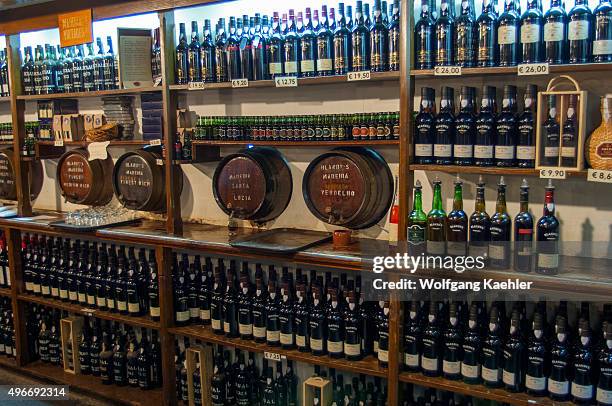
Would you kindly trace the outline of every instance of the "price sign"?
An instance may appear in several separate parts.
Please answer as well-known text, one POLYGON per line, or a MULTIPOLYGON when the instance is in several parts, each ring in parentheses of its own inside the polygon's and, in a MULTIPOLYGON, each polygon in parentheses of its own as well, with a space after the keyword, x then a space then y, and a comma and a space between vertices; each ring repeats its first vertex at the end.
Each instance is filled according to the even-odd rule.
POLYGON ((566 171, 562 169, 542 169, 540 172, 540 178, 547 179, 566 179, 566 171))
POLYGON ((347 81, 353 81, 370 80, 371 78, 371 72, 369 71, 359 71, 357 72, 349 72, 347 75, 347 81))
POLYGON ((276 353, 264 351, 264 358, 268 360, 275 361, 281 361, 282 359, 286 359, 286 356, 276 353))
POLYGON ((609 170, 588 169, 588 173, 587 180, 593 182, 612 183, 612 171, 610 170, 609 170))
POLYGON ((189 82, 188 85, 188 90, 204 90, 206 86, 205 82, 189 82))
POLYGON ((156 165, 161 166, 165 165, 164 164, 164 163, 163 159, 158 159, 160 158, 156 159, 156 165))
POLYGON ((154 139, 150 141, 150 145, 153 146, 158 146, 162 145, 161 140, 162 139, 154 139))
POLYGON ((459 76, 462 74, 462 70, 461 66, 435 66, 434 69, 434 76, 459 76))
POLYGON ((95 309, 86 308, 82 308, 81 311, 83 313, 86 315, 91 317, 95 311, 95 309))
POLYGON ((517 72, 518 76, 529 75, 545 75, 549 74, 549 63, 534 63, 532 64, 522 64, 518 65, 517 72))
POLYGON ((105 141, 103 142, 94 142, 88 145, 88 151, 89 155, 88 160, 90 161, 98 159, 103 160, 107 159, 108 155, 107 148, 111 141, 105 141))
POLYGON ((276 77, 275 80, 275 86, 278 87, 296 87, 298 86, 298 82, 296 77, 276 77))
POLYGON ((249 82, 248 79, 235 79, 231 81, 232 87, 233 88, 242 88, 247 87, 249 86, 249 82))
POLYGON ((58 139, 54 141, 54 146, 57 147, 62 147, 64 146, 64 142, 63 139, 58 139))

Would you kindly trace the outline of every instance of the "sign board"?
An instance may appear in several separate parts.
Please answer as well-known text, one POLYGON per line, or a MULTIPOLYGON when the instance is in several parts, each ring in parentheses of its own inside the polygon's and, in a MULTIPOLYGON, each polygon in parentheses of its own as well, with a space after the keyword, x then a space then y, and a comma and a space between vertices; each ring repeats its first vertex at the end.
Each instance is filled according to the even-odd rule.
POLYGON ((89 9, 62 14, 58 14, 58 24, 60 35, 60 43, 61 47, 66 47, 93 42, 92 21, 92 10, 89 9))
POLYGON ((122 28, 118 28, 118 37, 119 77, 123 88, 127 89, 141 87, 149 87, 153 86, 153 81, 151 65, 152 41, 151 29, 122 28))

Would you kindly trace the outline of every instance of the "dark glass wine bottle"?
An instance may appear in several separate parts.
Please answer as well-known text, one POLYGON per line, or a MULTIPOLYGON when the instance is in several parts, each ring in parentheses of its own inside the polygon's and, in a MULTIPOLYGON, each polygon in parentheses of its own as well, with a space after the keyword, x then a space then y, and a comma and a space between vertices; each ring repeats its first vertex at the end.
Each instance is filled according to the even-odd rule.
POLYGON ((574 6, 570 11, 568 15, 568 36, 569 58, 569 63, 589 63, 592 59, 592 44, 594 21, 593 15, 588 5, 588 0, 575 0, 574 6))
POLYGON ((551 275, 557 274, 559 269, 559 248, 558 244, 559 236, 559 222, 555 216, 554 187, 550 181, 546 187, 544 209, 543 215, 538 221, 536 231, 536 253, 537 257, 536 264, 536 272, 551 275))
POLYGON ((212 37, 210 20, 206 19, 204 25, 202 42, 200 45, 200 58, 198 62, 198 66, 201 71, 200 77, 202 82, 210 83, 215 81, 216 68, 215 61, 216 63, 215 52, 215 45, 212 37))
POLYGON ((175 269, 178 274, 174 276, 174 301, 175 323, 178 326, 184 326, 190 323, 190 314, 188 304, 188 294, 186 290, 187 286, 185 278, 185 275, 182 264, 179 269, 175 269))
POLYGON ((476 37, 477 33, 476 28, 476 22, 474 2, 473 0, 462 0, 461 5, 461 12, 455 21, 455 39, 456 65, 464 67, 471 67, 475 66, 477 48, 476 47, 476 37))
POLYGON ((505 0, 504 11, 498 18, 498 44, 499 66, 516 66, 519 60, 519 49, 520 17, 517 8, 517 0, 505 0))
POLYGON ((310 352, 309 319, 309 302, 307 294, 307 283, 305 275, 301 278, 297 276, 296 287, 296 299, 294 311, 295 321, 295 333, 297 349, 301 352, 310 352))
POLYGON ((186 84, 188 81, 188 69, 189 53, 187 39, 186 34, 185 23, 179 23, 179 42, 176 48, 176 65, 175 69, 176 81, 177 84, 186 84))
POLYGON ((223 357, 221 351, 218 351, 216 356, 210 385, 211 389, 210 390, 211 404, 214 406, 226 406, 226 379, 223 362, 223 357))
POLYGON ((362 348, 362 335, 359 317, 359 308, 357 307, 357 303, 353 280, 348 280, 346 300, 348 304, 345 306, 343 316, 345 329, 344 348, 344 356, 347 360, 352 361, 361 360, 363 353, 362 348))
POLYGON ((378 338, 377 357, 379 366, 384 367, 388 367, 389 357, 389 301, 378 301, 378 312, 375 321, 377 330, 378 338))
POLYGON ((444 332, 443 341, 444 350, 442 368, 443 374, 445 378, 455 380, 461 379, 461 361, 463 357, 462 351, 463 337, 459 310, 456 302, 451 302, 449 306, 448 317, 448 323, 444 332))
POLYGON ((455 30, 455 26, 453 4, 447 0, 442 0, 440 6, 440 13, 435 23, 436 45, 435 65, 444 66, 454 65, 455 61, 455 53, 453 37, 455 30))
POLYGON ((284 74, 287 76, 300 76, 300 60, 301 52, 300 37, 297 31, 295 17, 293 9, 289 9, 289 18, 287 22, 287 28, 284 34, 283 50, 284 54, 284 74))
MULTIPOLYGON (((192 20, 191 25, 191 41, 188 46, 187 53, 187 78, 188 82, 198 82, 202 81, 200 61, 201 55, 201 47, 200 43, 197 22, 192 20)), ((180 44, 180 37, 179 39, 179 46, 180 44)))
POLYGON ((138 359, 139 351, 136 339, 132 331, 130 335, 129 334, 126 356, 126 374, 128 385, 134 387, 138 387, 138 359))
POLYGON ((283 348, 290 349, 294 348, 295 344, 295 320, 293 298, 293 288, 291 279, 287 276, 288 268, 283 268, 283 277, 281 283, 281 298, 279 310, 280 336, 280 343, 283 348))
POLYGON ((113 380, 114 384, 118 386, 125 386, 127 383, 127 364, 125 344, 125 338, 121 332, 116 332, 115 341, 114 352, 112 358, 113 380))
POLYGON ((100 373, 101 379, 103 384, 107 385, 111 385, 114 380, 113 367, 113 347, 110 340, 110 336, 108 333, 104 333, 103 336, 101 350, 99 358, 100 358, 100 373))
POLYGON ((510 167, 515 166, 516 160, 517 130, 517 119, 516 115, 517 107, 517 88, 512 85, 504 85, 504 93, 502 103, 502 111, 497 118, 496 127, 496 138, 494 151, 496 167, 510 167))
POLYGON ((393 4, 391 5, 392 9, 390 21, 388 28, 389 69, 391 71, 399 71, 400 67, 400 32, 401 28, 400 17, 400 5, 399 0, 393 0, 393 4))
POLYGON ((447 223, 447 251, 448 255, 457 256, 465 256, 467 253, 468 218, 463 209, 462 181, 461 181, 458 176, 455 182, 455 187, 452 211, 448 214, 447 223))
POLYGON ((305 11, 305 18, 304 29, 300 34, 301 53, 300 58, 300 72, 302 77, 311 77, 316 76, 317 72, 316 70, 317 58, 317 35, 313 27, 311 10, 308 6, 305 11))
POLYGON ((370 28, 365 26, 361 0, 357 0, 355 14, 355 23, 352 29, 351 37, 352 41, 352 70, 357 71, 370 70, 370 28))
POLYGON ((248 15, 243 15, 242 22, 243 27, 242 32, 239 38, 240 43, 239 44, 241 67, 242 78, 250 80, 254 80, 253 69, 253 55, 252 38, 249 23, 249 19, 248 15))
POLYGON ((265 305, 266 323, 266 344, 270 346, 280 346, 280 328, 279 311, 280 303, 276 281, 276 274, 272 265, 269 271, 267 300, 265 305))
POLYGON ((517 120, 518 130, 516 152, 517 166, 524 168, 531 168, 535 166, 535 152, 536 124, 537 86, 530 84, 527 85, 524 97, 524 109, 517 120))
POLYGON ((427 253, 430 255, 444 255, 446 251, 446 239, 447 219, 446 214, 442 206, 441 187, 441 180, 435 179, 433 186, 433 197, 432 208, 427 216, 427 253))
MULTIPOLYGON (((237 32, 236 22, 236 18, 232 16, 229 22, 229 37, 227 38, 225 50, 227 56, 228 80, 233 80, 242 78, 242 73, 241 66, 242 68, 240 49, 240 39, 237 32)), ((241 24, 241 20, 237 21, 241 24)))
POLYGON ((612 62, 612 3, 608 0, 600 0, 598 6, 593 10, 594 20, 593 53, 593 61, 598 63, 607 62, 612 62))
POLYGON ((482 11, 476 22, 478 39, 477 60, 477 66, 482 67, 492 67, 498 65, 498 56, 497 52, 498 42, 497 14, 492 0, 484 0, 482 4, 482 11))
POLYGON ((482 348, 481 331, 481 327, 479 324, 479 311, 476 303, 472 303, 470 307, 467 327, 463 339, 462 350, 463 356, 461 364, 461 375, 464 382, 471 384, 476 384, 480 382, 481 372, 481 354, 482 348))
POLYGON ((469 254, 473 257, 483 257, 487 259, 489 254, 488 249, 490 238, 490 231, 491 221, 485 206, 485 184, 481 176, 479 179, 476 190, 475 211, 470 215, 469 228, 469 254))
POLYGON ((567 33, 568 25, 567 16, 561 0, 551 0, 551 6, 544 15, 544 33, 543 37, 545 45, 545 56, 544 61, 550 64, 561 64, 567 62, 567 45, 568 47, 567 33))
POLYGON ((420 370, 420 358, 422 343, 422 335, 421 312, 420 304, 418 301, 412 300, 407 312, 405 314, 405 318, 403 334, 403 361, 404 369, 408 371, 415 372, 420 370))
POLYGON ((494 149, 496 130, 496 88, 491 86, 483 86, 480 112, 476 118, 476 132, 474 148, 474 164, 478 166, 490 166, 494 165, 494 149))
POLYGON ((327 342, 327 329, 325 317, 324 298, 322 291, 322 287, 318 279, 317 284, 313 286, 313 300, 310 312, 309 326, 310 328, 310 344, 313 355, 323 355, 327 353, 326 340, 327 342))
POLYGON ((100 355, 102 348, 102 333, 100 329, 99 321, 96 319, 94 319, 90 345, 89 349, 91 370, 92 375, 97 377, 100 376, 100 355))
POLYGON ((602 340, 602 347, 597 356, 598 361, 599 373, 598 382, 596 392, 596 399, 599 405, 604 406, 608 406, 612 404, 612 321, 608 320, 608 322, 604 324, 604 328, 602 340))
POLYGON ((571 386, 572 401, 577 404, 591 404, 594 397, 595 382, 596 376, 595 356, 591 330, 587 319, 580 319, 579 324, 579 336, 574 346, 572 357, 572 362, 574 370, 571 386))
POLYGON ((506 204, 506 185, 502 176, 498 184, 498 192, 496 206, 496 210, 490 220, 490 241, 488 250, 489 254, 489 263, 492 268, 499 269, 507 269, 510 265, 511 252, 510 247, 512 224, 511 218, 507 211, 506 204))
POLYGON ((330 356, 334 358, 341 358, 344 354, 344 350, 343 346, 344 342, 344 322, 340 305, 337 288, 334 286, 328 290, 329 295, 329 306, 326 313, 327 337, 327 350, 330 356))
MULTIPOLYGON (((547 388, 546 376, 548 372, 548 364, 550 360, 547 340, 545 336, 545 323, 546 323, 541 312, 537 311, 534 314, 531 333, 528 337, 527 352, 527 358, 525 384, 527 393, 533 396, 543 396, 547 394, 546 386, 547 388)), ((552 363, 551 368, 554 369, 559 367, 559 364, 552 363)), ((553 376, 551 371, 551 378, 553 376)))
POLYGON ((576 118, 577 95, 568 95, 568 106, 563 127, 561 139, 561 166, 566 167, 577 167, 577 128, 578 124, 576 118))
POLYGON ((253 325, 253 335, 255 342, 262 343, 266 341, 266 310, 265 308, 267 300, 267 294, 263 279, 263 274, 260 263, 256 265, 255 282, 255 294, 252 303, 253 325))
POLYGON ((494 304, 490 311, 488 331, 482 342, 482 367, 481 376, 486 386, 493 387, 500 387, 502 383, 503 343, 502 337, 500 335, 500 329, 499 310, 494 304))
POLYGON ((434 157, 434 163, 438 165, 449 165, 453 163, 453 146, 455 139, 454 95, 454 89, 450 87, 444 86, 441 90, 440 110, 435 119, 434 125, 435 131, 435 136, 433 153, 434 157))
POLYGON ((92 374, 91 355, 91 346, 89 328, 88 321, 86 321, 82 329, 79 346, 78 347, 78 355, 80 367, 80 373, 84 375, 92 374))
POLYGON ((226 56, 227 35, 226 33, 225 18, 220 18, 218 22, 217 27, 215 42, 215 82, 226 82, 228 79, 228 64, 226 56))
POLYGON ((534 219, 529 210, 529 186, 524 178, 520 188, 520 212, 515 216, 514 227, 514 269, 519 272, 531 272, 533 260, 533 237, 534 219))
POLYGON ((526 10, 521 17, 521 32, 522 62, 527 64, 530 63, 538 63, 543 61, 544 48, 543 45, 543 35, 544 21, 541 8, 541 4, 539 0, 528 0, 526 10))
POLYGON ((442 348, 443 336, 440 328, 439 311, 439 306, 437 302, 431 301, 429 304, 429 308, 427 324, 423 330, 422 339, 421 366, 423 374, 427 376, 439 376, 442 371, 443 346, 442 348))
POLYGON ((433 148, 435 136, 435 89, 427 87, 421 87, 421 100, 420 109, 414 120, 415 124, 414 159, 415 164, 429 164, 433 163, 433 148))
POLYGON ((525 381, 525 373, 526 367, 525 362, 526 348, 521 327, 521 316, 517 310, 514 310, 511 317, 509 335, 504 346, 503 357, 503 372, 502 379, 506 390, 510 392, 519 392, 524 389, 525 381))
POLYGON ((327 6, 323 5, 321 8, 321 19, 316 36, 317 38, 317 45, 316 68, 317 76, 326 76, 334 74, 335 71, 334 66, 334 36, 332 30, 330 30, 330 23, 328 16, 327 6))
POLYGON ((415 45, 414 44, 415 54, 415 69, 430 69, 434 67, 436 41, 435 22, 433 16, 434 10, 430 10, 431 0, 421 0, 421 11, 420 18, 416 23, 414 31, 415 45))
POLYGON ((459 165, 473 165, 474 161, 474 146, 476 130, 475 121, 475 107, 476 89, 472 87, 462 86, 460 98, 460 110, 455 119, 456 134, 453 149, 454 164, 459 165))
POLYGON ((247 262, 243 262, 243 266, 240 278, 240 291, 237 297, 238 309, 238 325, 240 337, 245 340, 253 338, 253 319, 251 305, 253 294, 249 280, 249 271, 247 262))
POLYGON ((335 58, 334 63, 335 75, 341 75, 346 74, 352 70, 352 43, 350 30, 347 26, 347 23, 344 11, 344 3, 338 3, 338 16, 335 26, 333 39, 334 49, 334 56, 335 58))

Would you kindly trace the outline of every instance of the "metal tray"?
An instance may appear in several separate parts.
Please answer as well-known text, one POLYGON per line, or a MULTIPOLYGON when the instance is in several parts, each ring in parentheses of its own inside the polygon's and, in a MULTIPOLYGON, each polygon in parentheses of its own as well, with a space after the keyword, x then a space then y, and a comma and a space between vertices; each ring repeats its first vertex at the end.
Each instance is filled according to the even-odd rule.
POLYGON ((75 232, 86 232, 95 231, 101 229, 109 228, 126 225, 134 224, 140 222, 140 219, 133 219, 119 222, 96 226, 80 226, 76 225, 68 224, 63 220, 51 222, 48 224, 52 227, 64 230, 75 232))
POLYGON ((287 228, 278 228, 236 238, 229 243, 233 247, 251 250, 289 254, 304 250, 318 244, 331 240, 333 234, 324 232, 287 228))

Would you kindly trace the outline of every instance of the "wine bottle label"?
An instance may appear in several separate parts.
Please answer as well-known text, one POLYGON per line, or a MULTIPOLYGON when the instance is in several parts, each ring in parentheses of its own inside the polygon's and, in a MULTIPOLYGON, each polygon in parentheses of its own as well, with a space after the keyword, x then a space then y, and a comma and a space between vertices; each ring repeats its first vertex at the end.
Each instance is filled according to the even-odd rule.
POLYGON ((333 353, 343 353, 343 341, 334 341, 328 340, 327 342, 327 346, 328 352, 333 353))
POLYGON ((378 352, 379 348, 379 342, 380 341, 377 340, 373 341, 373 352, 376 353, 378 352))
POLYGON ((593 41, 593 55, 607 55, 612 54, 612 40, 595 40, 597 41, 593 41))
POLYGON ((273 331, 267 330, 266 333, 266 339, 268 342, 272 342, 275 343, 280 341, 280 332, 279 330, 273 331))
POLYGON ((32 285, 32 283, 30 282, 26 282, 26 291, 31 291, 33 290, 32 285))
POLYGON ((78 297, 78 301, 84 303, 86 302, 86 294, 84 293, 79 293, 77 295, 78 297))
POLYGON ((516 43, 517 37, 516 33, 517 33, 517 26, 500 26, 498 29, 498 41, 499 45, 507 45, 516 43))
POLYGON ((486 367, 482 366, 481 375, 483 379, 484 380, 488 382, 494 383, 498 383, 500 379, 501 371, 500 369, 490 369, 486 367))
POLYGON ((333 70, 333 63, 332 59, 317 59, 316 63, 317 65, 317 70, 320 71, 326 71, 333 70))
POLYGON ((112 309, 115 308, 115 300, 113 299, 107 298, 107 307, 112 309))
POLYGON ((282 74, 283 70, 282 69, 282 63, 278 62, 270 62, 269 65, 269 73, 272 74, 282 74))
POLYGON ((593 385, 581 385, 574 382, 572 382, 571 387, 571 393, 574 397, 587 400, 592 398, 593 396, 593 385))
POLYGON ((344 351, 345 355, 350 356, 356 356, 360 355, 361 351, 361 345, 359 344, 350 344, 345 342, 344 345, 344 351))
MULTIPOLYGON (((184 322, 188 320, 190 315, 188 310, 186 311, 177 311, 176 314, 176 321, 179 322, 184 322)), ((119 310, 121 310, 120 306, 118 306, 119 310)))
POLYGON ((88 295, 86 297, 88 305, 95 306, 96 302, 96 300, 94 296, 88 295))
POLYGON ((230 333, 231 329, 231 327, 230 323, 224 321, 223 324, 223 329, 224 333, 230 333))
POLYGON ((495 146, 495 158, 500 159, 505 159, 510 160, 514 159, 515 150, 515 146, 506 146, 499 145, 495 146))
POLYGON ((457 158, 472 158, 473 156, 473 145, 459 145, 455 144, 454 147, 454 156, 457 158))
POLYGON ((404 361, 405 365, 412 367, 419 367, 419 355, 417 354, 412 354, 404 353, 404 361))
MULTIPOLYGON (((5 353, 5 348, 6 348, 4 344, 2 343, 0 343, 0 353, 5 353)), ((43 358, 42 356, 41 354, 41 358, 43 358)))
POLYGON ((443 363, 443 372, 450 375, 456 375, 460 374, 461 370, 461 362, 459 361, 450 361, 444 360, 443 363))
POLYGON ((436 255, 443 255, 445 250, 445 241, 427 241, 427 251, 429 254, 436 255))
POLYGON ((580 40, 584 40, 588 39, 589 33, 589 21, 587 20, 582 21, 581 19, 577 21, 570 21, 568 28, 568 39, 571 41, 580 40))
POLYGON ((468 365, 462 362, 461 367, 461 373, 463 377, 475 379, 479 377, 481 372, 480 371, 480 365, 468 365))
POLYGON ((42 292, 41 291, 41 287, 40 284, 36 284, 34 283, 32 284, 33 292, 38 293, 42 292))
POLYGON ((492 145, 475 145, 474 148, 474 156, 475 158, 484 159, 488 159, 493 158, 493 151, 494 149, 492 145))
POLYGON ((200 309, 200 319, 203 320, 209 320, 211 319, 210 310, 208 309, 200 309))
POLYGON ((155 307, 151 306, 150 309, 150 316, 153 317, 160 317, 160 307, 155 307))
POLYGON ((564 40, 564 29, 565 27, 563 22, 547 22, 544 27, 544 42, 556 42, 564 40))
POLYGON ((52 286, 51 291, 51 296, 56 297, 60 296, 59 295, 59 289, 57 288, 53 288, 52 286))
POLYGON ((294 343, 294 334, 280 333, 280 341, 282 345, 293 345, 294 343))
POLYGON ((221 320, 212 318, 214 319, 211 320, 211 325, 213 330, 221 330, 222 328, 221 320))
POLYGON ((313 72, 315 69, 315 62, 312 60, 302 60, 300 64, 301 70, 301 72, 313 72))
POLYGON ((311 338, 310 341, 310 345, 312 350, 315 351, 322 351, 323 349, 323 340, 319 339, 311 338))
POLYGON ((252 335, 253 331, 253 327, 252 324, 240 324, 239 322, 239 334, 242 335, 252 335))
POLYGON ((548 388, 549 392, 558 395, 567 395, 569 392, 569 388, 570 384, 569 381, 557 381, 551 378, 548 378, 548 388))
POLYGON ((546 389, 546 377, 534 377, 527 374, 526 376, 525 385, 527 388, 536 391, 542 391, 546 389))
POLYGON ((266 336, 266 327, 259 327, 253 326, 253 336, 256 338, 265 338, 266 336))
POLYGON ((567 147, 565 146, 561 148, 561 156, 567 158, 575 158, 576 156, 576 148, 574 147, 567 147))
POLYGON ((538 253, 538 257, 537 264, 538 267, 547 268, 554 268, 558 267, 559 263, 559 254, 554 254, 538 253))
POLYGON ((503 383, 509 386, 515 386, 516 384, 516 374, 513 372, 508 371, 504 370, 502 376, 503 383))
POLYGON ((415 156, 432 156, 433 152, 433 145, 431 144, 415 144, 415 156))
POLYGON ((503 245, 489 244, 489 258, 497 260, 501 260, 505 259, 505 248, 503 245))
POLYGON ((192 318, 197 318, 199 317, 200 309, 197 307, 193 308, 190 308, 189 310, 191 319, 192 318))
POLYGON ((421 357, 421 365, 424 370, 429 371, 438 371, 438 359, 436 358, 429 358, 423 355, 421 357))
POLYGON ((451 157, 452 155, 452 145, 448 144, 434 144, 434 156, 439 157, 451 157))
POLYGON ((612 404, 612 390, 608 390, 601 388, 597 388, 596 395, 596 399, 599 403, 603 405, 607 405, 612 404))
POLYGON ((306 347, 306 336, 298 335, 296 337, 296 345, 301 348, 306 347))
POLYGON ((534 160, 535 158, 535 146, 517 146, 516 152, 517 154, 517 159, 522 160, 534 160))
POLYGON ((69 291, 69 300, 72 301, 77 301, 78 297, 77 293, 72 291, 69 291))
POLYGON ((140 312, 140 308, 139 303, 128 303, 128 311, 131 313, 136 313, 140 312))
POLYGON ((466 253, 467 247, 467 243, 465 242, 459 242, 447 241, 447 251, 448 255, 458 256, 459 255, 465 255, 466 253))
POLYGON ((557 158, 559 154, 559 147, 555 146, 551 147, 545 147, 544 150, 544 154, 546 158, 557 158))
MULTIPOLYGON (((116 301, 117 305, 117 309, 120 311, 124 311, 127 310, 127 302, 118 300, 116 301)), ((177 314, 179 313, 178 311, 177 314)))
MULTIPOLYGON (((41 291, 42 289, 42 294, 45 295, 50 295, 50 288, 47 286, 42 286, 41 291)), ((0 284, 2 284, 1 282, 0 284)))
POLYGON ((521 43, 535 43, 540 42, 540 24, 530 24, 528 23, 521 26, 521 43))
POLYGON ((296 61, 285 61, 284 67, 285 69, 285 73, 289 74, 290 73, 297 73, 297 70, 298 66, 296 61))
POLYGON ((383 350, 379 348, 377 355, 378 356, 378 360, 382 362, 388 362, 389 357, 389 353, 388 350, 383 350))

